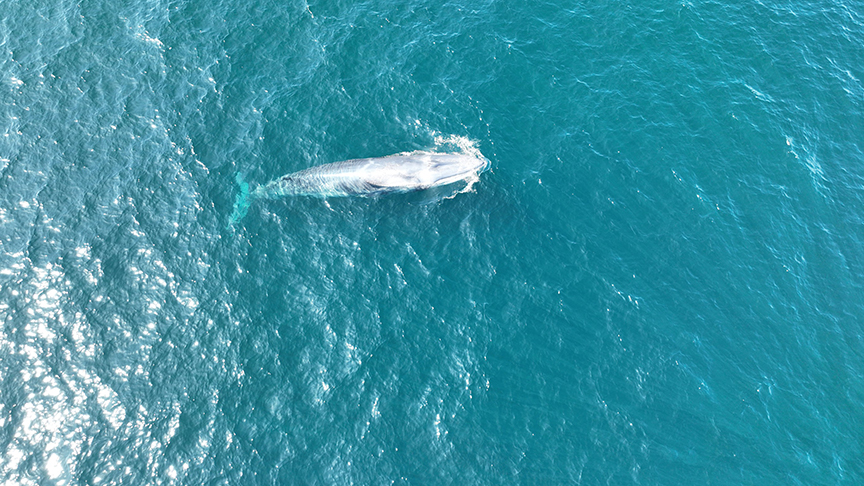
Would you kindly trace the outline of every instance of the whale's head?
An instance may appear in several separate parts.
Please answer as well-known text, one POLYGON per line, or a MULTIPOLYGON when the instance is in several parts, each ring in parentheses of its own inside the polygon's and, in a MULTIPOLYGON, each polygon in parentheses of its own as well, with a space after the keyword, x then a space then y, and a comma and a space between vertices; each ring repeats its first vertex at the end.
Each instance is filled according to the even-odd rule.
POLYGON ((421 167, 416 173, 421 180, 421 187, 431 187, 447 185, 456 182, 474 179, 489 166, 489 161, 484 157, 475 157, 463 154, 447 154, 423 153, 415 155, 421 167))
POLYGON ((471 155, 461 154, 439 154, 429 153, 421 156, 427 166, 425 172, 429 179, 427 179, 427 187, 450 184, 462 180, 468 180, 475 177, 489 168, 489 160, 482 156, 476 157, 471 155))
POLYGON ((478 174, 488 167, 488 159, 461 154, 421 152, 414 152, 376 159, 369 159, 358 172, 366 182, 377 187, 386 188, 390 190, 407 191, 446 185, 464 180, 476 179, 478 174))

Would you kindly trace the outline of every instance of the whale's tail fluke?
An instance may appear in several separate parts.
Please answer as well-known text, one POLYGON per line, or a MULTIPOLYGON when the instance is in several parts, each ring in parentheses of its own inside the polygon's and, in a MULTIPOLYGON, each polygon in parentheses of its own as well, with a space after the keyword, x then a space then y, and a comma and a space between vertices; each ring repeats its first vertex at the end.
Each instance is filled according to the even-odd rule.
POLYGON ((252 196, 250 193, 249 184, 244 181, 242 174, 238 172, 235 178, 239 186, 240 190, 235 200, 231 217, 230 216, 228 227, 231 228, 236 223, 246 216, 252 201, 252 196))

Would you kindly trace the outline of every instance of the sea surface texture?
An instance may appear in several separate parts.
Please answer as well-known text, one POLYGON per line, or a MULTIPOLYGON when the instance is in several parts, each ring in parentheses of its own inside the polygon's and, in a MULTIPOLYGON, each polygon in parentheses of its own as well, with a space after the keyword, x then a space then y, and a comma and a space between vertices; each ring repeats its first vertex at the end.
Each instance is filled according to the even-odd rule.
POLYGON ((0 483, 11 485, 372 485, 637 484, 864 485, 864 3, 860 0, 622 1, 214 0, 0 0, 0 483), (492 164, 472 188, 452 194, 430 191, 375 197, 257 199, 238 223, 227 224, 242 183, 251 188, 316 164, 414 151, 481 152, 492 164))

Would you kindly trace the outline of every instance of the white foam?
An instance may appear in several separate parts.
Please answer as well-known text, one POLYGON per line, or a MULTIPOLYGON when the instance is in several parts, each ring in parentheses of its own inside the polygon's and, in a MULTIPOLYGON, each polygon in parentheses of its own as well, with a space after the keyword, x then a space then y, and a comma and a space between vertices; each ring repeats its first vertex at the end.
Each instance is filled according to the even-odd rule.
POLYGON ((479 159, 485 159, 477 146, 477 142, 465 136, 453 135, 444 136, 433 131, 432 133, 434 138, 435 151, 443 151, 450 152, 454 150, 479 159))

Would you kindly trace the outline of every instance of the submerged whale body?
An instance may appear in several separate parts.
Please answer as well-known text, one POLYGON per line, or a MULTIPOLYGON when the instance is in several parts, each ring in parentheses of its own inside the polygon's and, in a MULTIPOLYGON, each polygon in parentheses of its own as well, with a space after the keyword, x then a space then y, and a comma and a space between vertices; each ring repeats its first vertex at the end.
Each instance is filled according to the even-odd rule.
POLYGON ((248 185, 240 181, 241 193, 235 203, 231 224, 244 216, 253 199, 289 196, 316 196, 320 197, 367 196, 398 192, 407 192, 448 185, 461 181, 472 183, 488 165, 488 159, 463 154, 437 153, 420 151, 377 158, 354 159, 317 166, 289 174, 259 187, 250 193, 248 185))

